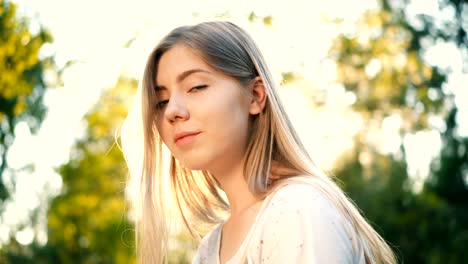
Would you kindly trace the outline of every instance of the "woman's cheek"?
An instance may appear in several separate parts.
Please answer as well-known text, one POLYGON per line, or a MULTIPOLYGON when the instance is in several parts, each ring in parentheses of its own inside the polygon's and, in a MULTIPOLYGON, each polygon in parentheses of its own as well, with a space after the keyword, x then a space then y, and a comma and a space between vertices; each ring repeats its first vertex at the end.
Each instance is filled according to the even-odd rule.
POLYGON ((165 145, 169 147, 170 149, 171 145, 169 139, 168 131, 167 130, 164 126, 165 125, 159 124, 161 125, 157 125, 157 129, 159 136, 165 145))

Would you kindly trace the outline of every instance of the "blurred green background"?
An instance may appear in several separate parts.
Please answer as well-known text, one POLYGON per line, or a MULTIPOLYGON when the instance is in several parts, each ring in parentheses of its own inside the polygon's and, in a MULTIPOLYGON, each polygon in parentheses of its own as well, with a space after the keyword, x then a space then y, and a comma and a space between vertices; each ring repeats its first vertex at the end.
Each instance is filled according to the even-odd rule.
MULTIPOLYGON (((468 127, 468 2, 461 0, 418 1, 404 0, 380 0, 358 12, 351 24, 340 14, 347 13, 345 5, 319 19, 336 30, 318 64, 325 67, 315 71, 302 67, 300 61, 279 70, 281 95, 299 91, 313 114, 290 110, 299 130, 309 123, 323 134, 317 140, 350 137, 351 144, 337 142, 333 147, 338 149, 329 163, 322 161, 323 166, 355 202, 372 225, 393 247, 401 263, 465 263, 468 240, 468 127), (325 77, 331 71, 333 80, 309 82, 308 75, 316 75, 314 81, 325 77), (418 12, 418 8, 425 9, 427 5, 435 6, 435 12, 418 12), (325 123, 319 123, 331 113, 339 113, 325 123), (348 124, 348 117, 356 121, 348 124)), ((54 32, 41 24, 31 10, 21 8, 22 2, 0 0, 0 263, 135 263, 132 219, 125 198, 126 165, 115 141, 115 132, 120 126, 129 108, 138 85, 138 78, 121 69, 115 72, 115 83, 96 92, 98 98, 86 107, 86 114, 78 116, 80 122, 67 158, 49 171, 28 160, 31 152, 39 156, 52 155, 47 147, 31 144, 19 136, 26 129, 34 136, 47 126, 41 126, 55 102, 46 95, 62 90, 67 91, 66 73, 79 67, 80 61, 61 58, 54 53, 54 32), (20 195, 20 184, 27 186, 35 195, 20 195), (42 183, 36 179, 38 170, 47 180, 42 183), (20 203, 26 204, 27 210, 19 210, 20 203)), ((252 6, 246 5, 240 14, 230 11, 230 7, 217 7, 217 12, 187 11, 195 21, 208 18, 234 20, 261 31, 271 31, 287 24, 275 13, 262 8, 263 3, 252 6)), ((172 234, 170 263, 190 263, 196 244, 183 231, 172 234)), ((323 43, 319 35, 304 24, 300 30, 290 29, 309 45, 299 55, 305 57, 323 43)), ((125 50, 134 47, 142 32, 137 32, 120 44, 125 50)), ((66 123, 50 131, 60 145, 60 136, 69 133, 66 123)), ((315 146, 312 156, 320 160, 320 153, 325 150, 315 146)), ((100 41, 107 36, 103 32, 100 39, 90 35, 90 43, 100 41)), ((73 95, 77 105, 83 100, 79 92, 73 95)), ((305 141, 316 136, 299 131, 305 141)), ((65 110, 76 106, 62 104, 65 116, 65 110)), ((93 56, 99 57, 103 50, 97 50, 93 56)), ((276 36, 287 43, 289 39, 276 36)), ((113 12, 111 8, 99 12, 113 12)), ((275 52, 288 54, 288 50, 275 52)))

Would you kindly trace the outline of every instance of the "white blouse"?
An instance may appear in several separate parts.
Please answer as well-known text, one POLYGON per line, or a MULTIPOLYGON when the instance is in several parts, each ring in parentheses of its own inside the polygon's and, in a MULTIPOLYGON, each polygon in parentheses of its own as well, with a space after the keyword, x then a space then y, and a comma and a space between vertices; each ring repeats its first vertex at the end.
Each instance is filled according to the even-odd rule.
MULTIPOLYGON (((362 245, 358 241, 353 227, 321 192, 316 189, 313 185, 304 183, 291 183, 272 193, 273 197, 267 197, 244 241, 237 252, 227 263, 236 264, 244 260, 244 263, 333 263, 354 263, 358 264, 365 263, 362 245)), ((192 264, 219 264, 219 249, 223 223, 220 223, 203 238, 192 264)))

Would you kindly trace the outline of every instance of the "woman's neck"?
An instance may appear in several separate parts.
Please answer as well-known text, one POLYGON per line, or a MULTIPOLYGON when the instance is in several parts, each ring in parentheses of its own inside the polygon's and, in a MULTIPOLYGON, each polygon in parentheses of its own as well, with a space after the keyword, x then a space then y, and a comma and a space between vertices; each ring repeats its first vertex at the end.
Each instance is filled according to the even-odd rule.
POLYGON ((223 190, 226 194, 228 199, 231 210, 231 217, 236 216, 240 214, 248 208, 260 200, 254 194, 250 192, 249 188, 244 176, 243 169, 243 164, 239 164, 228 169, 220 170, 213 174, 220 184, 223 190))

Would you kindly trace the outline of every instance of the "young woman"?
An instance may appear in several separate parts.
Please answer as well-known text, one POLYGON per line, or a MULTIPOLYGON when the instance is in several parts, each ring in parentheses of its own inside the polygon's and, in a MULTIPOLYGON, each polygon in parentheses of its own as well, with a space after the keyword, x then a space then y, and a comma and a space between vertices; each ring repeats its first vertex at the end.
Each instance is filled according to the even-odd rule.
MULTIPOLYGON (((167 261, 169 204, 173 196, 187 228, 196 237, 200 231, 193 223, 208 223, 215 227, 202 239, 193 263, 396 263, 392 250, 365 220, 339 187, 314 165, 293 128, 279 99, 272 77, 258 48, 245 31, 230 22, 208 22, 190 26, 177 27, 164 38, 149 56, 141 89, 141 113, 143 135, 142 164, 138 164, 129 152, 134 146, 129 143, 129 134, 123 134, 122 142, 129 167, 134 170, 141 169, 141 173, 133 174, 133 182, 138 188, 135 200, 138 258, 140 263, 161 263, 167 261), (164 172, 162 147, 163 143, 170 150, 169 176, 164 172), (224 211, 229 217, 222 218, 224 211)), ((132 130, 138 122, 131 119, 138 116, 138 111, 129 115, 124 128, 132 130)))

